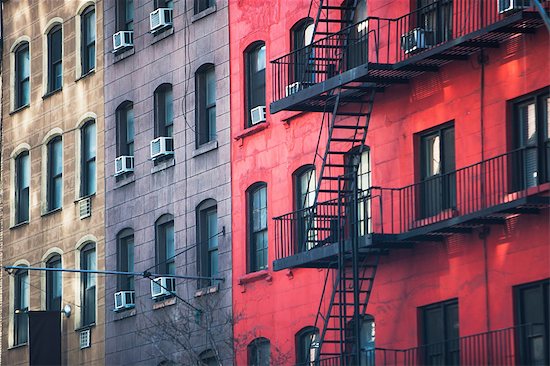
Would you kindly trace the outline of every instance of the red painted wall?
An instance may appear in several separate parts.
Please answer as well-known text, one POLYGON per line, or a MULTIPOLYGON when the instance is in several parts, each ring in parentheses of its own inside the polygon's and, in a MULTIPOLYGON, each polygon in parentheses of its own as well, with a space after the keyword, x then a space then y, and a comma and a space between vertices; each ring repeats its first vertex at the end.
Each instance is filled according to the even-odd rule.
MULTIPOLYGON (((268 61, 290 52, 290 28, 307 14, 309 0, 282 1, 230 0, 230 50, 232 143, 233 287, 234 312, 240 319, 234 327, 235 337, 240 340, 236 351, 238 365, 246 365, 246 344, 257 336, 271 340, 272 358, 283 364, 292 364, 294 360, 294 335, 305 326, 313 325, 320 297, 325 271, 315 269, 299 269, 277 272, 270 270, 254 275, 246 275, 246 189, 259 180, 267 183, 268 217, 273 217, 293 211, 292 174, 300 166, 312 163, 322 114, 283 112, 267 116, 267 128, 242 138, 245 123, 244 78, 244 50, 254 41, 265 40, 268 61)), ((548 210, 537 216, 522 216, 508 220, 506 227, 493 226, 487 239, 485 256, 478 232, 453 236, 443 244, 421 244, 412 249, 393 252, 382 260, 368 311, 376 318, 376 345, 382 347, 410 347, 418 345, 417 307, 453 298, 459 298, 460 334, 467 335, 485 331, 513 325, 512 286, 550 277, 548 210), (486 296, 489 303, 489 321, 487 317, 486 296)), ((454 119, 456 144, 456 168, 462 167, 482 160, 481 126, 481 67, 475 54, 467 61, 456 61, 445 66, 439 72, 423 75, 402 86, 394 86, 377 95, 367 143, 371 148, 373 186, 398 187, 413 183, 415 175, 415 134, 454 119)), ((507 101, 549 85, 548 58, 548 33, 542 28, 534 35, 518 36, 487 53, 489 57, 485 72, 483 158, 487 158, 508 151, 507 101)), ((368 8, 382 16, 395 16, 407 11, 410 1, 372 1, 368 8)), ((271 220, 268 225, 269 247, 268 263, 274 260, 274 226, 271 220)), ((268 63, 266 72, 267 104, 271 102, 271 69, 268 63)))

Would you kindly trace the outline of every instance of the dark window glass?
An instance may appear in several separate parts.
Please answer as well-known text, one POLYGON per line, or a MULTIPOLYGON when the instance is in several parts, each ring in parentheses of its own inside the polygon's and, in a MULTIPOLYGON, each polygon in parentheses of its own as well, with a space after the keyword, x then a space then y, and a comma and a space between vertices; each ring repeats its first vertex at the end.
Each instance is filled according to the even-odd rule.
MULTIPOLYGON (((215 201, 211 200, 206 202, 199 207, 197 220, 198 224, 198 232, 200 256, 199 261, 199 275, 206 277, 218 277, 218 226, 217 207, 215 201)), ((211 280, 202 280, 199 285, 201 287, 213 285, 217 283, 217 281, 211 280)))
POLYGON ((134 156, 134 119, 133 104, 130 102, 126 102, 118 108, 116 112, 117 122, 117 152, 118 156, 134 156))
POLYGON ((418 27, 434 35, 431 36, 435 43, 439 43, 449 41, 452 37, 452 9, 453 7, 452 0, 417 0, 417 5, 418 27))
POLYGON ((29 220, 30 178, 30 159, 28 151, 24 151, 17 156, 15 160, 15 185, 16 189, 15 196, 15 218, 16 224, 28 221, 29 220))
POLYGON ((247 348, 248 354, 248 366, 270 366, 270 341, 265 338, 256 338, 249 344, 247 348))
POLYGON ((158 87, 154 94, 155 108, 155 137, 172 137, 173 131, 173 103, 172 86, 169 84, 165 84, 158 87))
POLYGON ((314 76, 315 78, 314 70, 313 49, 311 48, 306 49, 305 47, 311 44, 313 37, 314 22, 310 17, 297 23, 291 30, 291 38, 292 49, 294 52, 294 68, 290 72, 292 73, 291 82, 298 82, 303 83, 314 82, 314 76))
POLYGON ((197 72, 196 79, 197 96, 196 103, 196 114, 197 124, 196 128, 197 134, 196 140, 198 146, 216 139, 216 83, 215 70, 213 65, 208 65, 203 67, 197 72))
POLYGON ((118 31, 133 31, 134 11, 134 7, 133 0, 117 0, 116 4, 117 28, 118 31))
MULTIPOLYGON (((62 288, 62 272, 58 271, 46 271, 46 310, 52 310, 59 311, 61 310, 62 288)), ((61 256, 59 255, 55 255, 47 261, 46 266, 48 268, 62 268, 61 263, 62 265, 61 256)))
POLYGON ((62 88, 62 30, 60 25, 56 25, 58 26, 53 27, 48 34, 48 92, 52 92, 62 88))
POLYGON ((89 121, 81 129, 81 197, 85 197, 95 193, 96 185, 96 126, 94 121, 89 121))
POLYGON ((173 219, 171 215, 163 215, 156 223, 157 253, 156 257, 157 261, 157 270, 159 274, 174 275, 175 273, 175 248, 174 225, 173 219))
POLYGON ((458 339, 459 335, 458 302, 457 299, 427 306, 420 308, 422 319, 422 356, 424 359, 422 364, 429 365, 458 365, 460 360, 460 352, 458 339))
POLYGON ((27 343, 28 337, 28 316, 27 312, 29 309, 29 278, 27 270, 19 270, 15 273, 14 284, 15 288, 14 289, 14 343, 16 345, 27 343))
MULTIPOLYGON (((118 249, 118 270, 124 272, 134 272, 134 237, 132 229, 125 229, 117 235, 118 249)), ((134 291, 135 288, 133 275, 118 276, 118 291, 134 291)))
MULTIPOLYGON (((347 68, 350 69, 359 66, 368 62, 368 21, 360 22, 367 18, 367 7, 366 0, 358 0, 353 14, 352 23, 354 26, 350 29, 349 42, 347 50, 347 68)), ((351 15, 348 10, 344 13, 347 21, 351 15)), ((342 26, 347 26, 345 22, 342 26)), ((350 5, 354 2, 351 0, 350 5)))
POLYGON ((96 32, 96 16, 94 7, 88 7, 81 16, 81 58, 82 74, 84 75, 95 68, 95 54, 96 32))
POLYGON ((295 194, 295 208, 300 212, 297 223, 298 227, 296 229, 298 242, 301 247, 298 249, 301 251, 311 249, 315 244, 316 231, 309 230, 313 223, 312 211, 307 209, 313 206, 315 198, 316 184, 316 178, 315 171, 313 167, 308 166, 300 169, 294 174, 295 194))
POLYGON ((195 0, 194 3, 194 10, 195 14, 199 13, 215 5, 215 0, 195 0))
POLYGON ((30 104, 30 60, 29 45, 26 41, 18 47, 15 52, 15 109, 30 104))
POLYGON ((515 293, 516 323, 518 325, 519 347, 519 364, 524 365, 546 365, 550 364, 550 300, 549 292, 550 286, 550 280, 545 280, 539 282, 518 286, 514 289, 515 293))
POLYGON ((421 135, 421 181, 419 194, 421 195, 421 213, 422 217, 428 217, 436 215, 445 209, 453 208, 456 204, 455 160, 454 131, 454 126, 441 128, 441 129, 421 135))
POLYGON ((219 366, 220 364, 215 354, 212 350, 209 350, 204 352, 199 356, 200 360, 200 366, 219 366))
MULTIPOLYGON (((86 273, 81 273, 81 325, 84 326, 95 323, 96 297, 96 274, 86 273)), ((81 269, 86 270, 96 270, 96 253, 94 244, 87 244, 81 251, 81 269)))
POLYGON ((247 73, 246 78, 247 92, 246 96, 247 104, 247 127, 251 126, 251 120, 250 111, 257 106, 265 106, 265 84, 266 52, 265 44, 262 42, 255 45, 246 52, 246 71, 247 73))
POLYGON ((48 212, 62 207, 62 184, 63 186, 62 177, 63 168, 62 145, 62 140, 60 136, 57 136, 50 141, 47 146, 48 156, 47 188, 47 204, 48 212))
POLYGON ((162 8, 173 8, 173 0, 155 0, 155 9, 162 8))
POLYGON ((249 273, 267 268, 268 248, 267 225, 267 187, 265 184, 261 184, 254 187, 248 194, 249 206, 249 273))
POLYGON ((315 327, 306 327, 296 334, 295 340, 296 344, 295 346, 296 350, 296 362, 297 366, 308 366, 313 365, 316 360, 316 356, 319 338, 319 330, 315 327))

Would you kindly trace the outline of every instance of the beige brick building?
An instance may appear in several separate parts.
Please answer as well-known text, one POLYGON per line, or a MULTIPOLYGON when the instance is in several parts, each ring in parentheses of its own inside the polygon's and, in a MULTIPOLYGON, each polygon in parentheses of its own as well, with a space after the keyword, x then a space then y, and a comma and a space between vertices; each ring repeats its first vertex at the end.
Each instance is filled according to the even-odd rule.
MULTIPOLYGON (((3 265, 20 265, 91 269, 104 269, 104 183, 103 52, 103 1, 77 0, 19 1, 3 1, 2 114, 2 205, 3 265)), ((70 317, 61 315, 62 364, 104 364, 104 277, 82 274, 19 270, 10 274, 2 270, 2 365, 28 364, 28 337, 25 310, 59 310, 69 304, 72 311, 70 317), (81 347, 81 332, 90 330, 90 347, 81 347)))

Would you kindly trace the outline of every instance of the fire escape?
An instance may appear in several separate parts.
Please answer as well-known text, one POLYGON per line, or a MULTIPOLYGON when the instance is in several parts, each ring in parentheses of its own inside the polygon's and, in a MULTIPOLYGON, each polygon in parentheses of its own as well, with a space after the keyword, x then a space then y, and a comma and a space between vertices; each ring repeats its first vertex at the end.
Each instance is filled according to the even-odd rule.
POLYGON ((313 164, 317 171, 314 196, 313 202, 303 202, 302 209, 275 218, 276 228, 276 249, 275 270, 297 267, 328 269, 315 323, 321 334, 312 343, 308 364, 342 365, 369 364, 368 354, 361 350, 361 322, 365 316, 380 256, 398 248, 408 248, 420 242, 443 241, 448 235, 471 232, 477 226, 504 223, 509 214, 537 214, 550 203, 548 196, 531 194, 538 186, 524 176, 510 182, 510 170, 522 165, 528 153, 522 150, 498 156, 438 177, 435 186, 452 186, 452 192, 445 196, 424 182, 398 188, 371 187, 361 160, 365 158, 365 143, 376 94, 425 73, 436 73, 447 63, 465 61, 482 49, 495 48, 514 35, 534 33, 544 24, 543 16, 527 3, 492 0, 435 0, 419 2, 422 6, 398 18, 361 17, 359 0, 312 0, 308 13, 314 20, 312 43, 272 61, 274 101, 270 105, 271 114, 283 110, 321 113, 321 125, 313 164))

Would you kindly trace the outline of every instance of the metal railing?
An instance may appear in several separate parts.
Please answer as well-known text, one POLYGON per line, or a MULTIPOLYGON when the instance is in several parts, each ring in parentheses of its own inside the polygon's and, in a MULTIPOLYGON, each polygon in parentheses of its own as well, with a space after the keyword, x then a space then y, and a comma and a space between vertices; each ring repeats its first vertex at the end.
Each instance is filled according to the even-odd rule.
MULTIPOLYGON (((548 174, 537 159, 541 154, 541 148, 532 147, 515 150, 453 171, 431 177, 414 184, 399 188, 389 188, 373 187, 368 190, 359 192, 356 198, 348 194, 332 200, 318 203, 314 206, 275 217, 275 249, 276 259, 288 257, 316 247, 337 242, 338 229, 342 230, 343 237, 349 237, 351 227, 357 227, 359 236, 370 234, 401 234, 433 224, 462 216, 471 215, 492 207, 512 202, 540 191, 540 184, 548 180, 548 174), (357 210, 358 221, 357 225, 350 225, 349 214, 353 208, 357 210)), ((550 157, 550 147, 545 147, 544 152, 550 157)))
POLYGON ((300 90, 325 81, 332 77, 361 65, 372 63, 383 64, 394 64, 406 60, 420 52, 428 50, 450 41, 455 40, 490 26, 504 19, 508 15, 499 12, 497 0, 437 0, 432 3, 397 18, 370 17, 323 38, 315 40, 311 44, 271 61, 273 75, 272 80, 273 100, 276 101, 286 97, 300 90))

